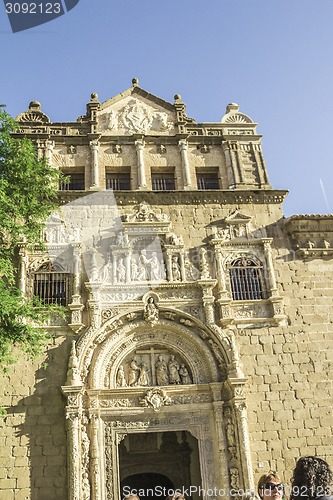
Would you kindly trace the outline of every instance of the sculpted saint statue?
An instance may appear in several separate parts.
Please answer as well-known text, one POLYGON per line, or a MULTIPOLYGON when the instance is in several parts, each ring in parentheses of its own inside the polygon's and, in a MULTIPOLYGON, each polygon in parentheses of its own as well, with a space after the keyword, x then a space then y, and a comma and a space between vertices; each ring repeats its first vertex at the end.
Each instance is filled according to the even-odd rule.
POLYGON ((169 384, 169 380, 167 372, 167 366, 165 361, 162 355, 159 355, 157 361, 155 365, 156 381, 157 385, 161 386, 162 385, 167 385, 169 384))
POLYGON ((174 355, 171 355, 170 358, 168 365, 169 371, 169 383, 172 384, 180 384, 181 381, 179 373, 179 368, 180 368, 179 364, 176 360, 174 355))

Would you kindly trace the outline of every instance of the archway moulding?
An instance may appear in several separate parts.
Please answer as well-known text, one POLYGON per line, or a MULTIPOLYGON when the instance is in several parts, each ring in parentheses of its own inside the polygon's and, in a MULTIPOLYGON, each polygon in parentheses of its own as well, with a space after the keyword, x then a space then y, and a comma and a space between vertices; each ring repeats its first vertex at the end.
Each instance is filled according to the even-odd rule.
POLYGON ((216 325, 206 325, 193 316, 176 309, 160 308, 158 324, 151 325, 144 321, 144 310, 140 308, 122 312, 106 321, 100 328, 92 327, 82 334, 76 343, 77 364, 83 381, 93 388, 111 387, 105 383, 106 369, 107 365, 112 372, 111 360, 114 368, 112 374, 119 367, 122 359, 138 346, 158 345, 169 346, 172 351, 179 352, 187 360, 190 351, 194 359, 188 361, 194 376, 194 383, 200 383, 217 381, 230 376, 242 377, 243 375, 239 367, 238 355, 234 332, 230 329, 224 330, 216 325), (201 365, 204 376, 200 376, 199 371, 201 365), (206 372, 211 369, 211 373, 206 372))

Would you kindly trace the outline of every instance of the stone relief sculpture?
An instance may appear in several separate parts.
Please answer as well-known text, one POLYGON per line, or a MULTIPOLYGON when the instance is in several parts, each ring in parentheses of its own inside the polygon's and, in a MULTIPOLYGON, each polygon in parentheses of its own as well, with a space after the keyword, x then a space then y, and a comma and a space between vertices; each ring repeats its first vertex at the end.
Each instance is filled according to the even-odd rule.
POLYGON ((180 366, 178 362, 176 360, 174 355, 171 355, 170 358, 168 365, 169 371, 169 383, 172 384, 180 384, 181 381, 179 372, 180 366))
POLYGON ((180 266, 178 258, 178 256, 174 255, 172 257, 172 262, 171 266, 172 272, 172 277, 173 281, 180 281, 181 279, 181 275, 180 266))
POLYGON ((116 373, 116 387, 122 388, 156 386, 177 385, 186 385, 194 383, 188 366, 180 356, 169 352, 166 348, 162 349, 152 346, 144 349, 139 349, 123 360, 116 373))
POLYGON ((169 384, 169 378, 167 372, 167 365, 162 355, 159 355, 158 358, 157 362, 155 363, 156 377, 156 384, 160 386, 169 384))
POLYGON ((201 247, 200 250, 200 265, 201 275, 201 279, 210 279, 210 274, 208 261, 207 254, 207 250, 203 247, 201 247))
POLYGON ((153 108, 138 100, 133 98, 128 101, 126 105, 118 110, 120 111, 112 110, 104 117, 105 129, 114 130, 124 129, 128 133, 145 133, 149 130, 158 131, 169 131, 174 125, 170 122, 169 122, 167 113, 153 108))
POLYGON ((117 268, 117 282, 120 283, 125 283, 126 281, 126 267, 125 267, 123 258, 119 258, 117 268))
POLYGON ((157 322, 159 318, 159 311, 156 305, 153 297, 149 297, 146 304, 144 308, 144 319, 148 322, 152 323, 153 324, 157 322))
POLYGON ((137 384, 140 372, 140 368, 137 364, 135 358, 133 358, 130 363, 129 373, 128 380, 128 385, 131 387, 136 386, 137 384))
POLYGON ((181 380, 181 382, 183 385, 192 384, 192 380, 190 376, 189 372, 184 363, 180 364, 179 373, 181 380))
POLYGON ((117 373, 116 382, 118 387, 127 387, 127 382, 126 382, 124 370, 123 365, 120 365, 120 366, 117 373))
POLYGON ((113 272, 111 258, 111 254, 108 254, 106 264, 101 268, 100 273, 101 280, 106 283, 111 283, 113 279, 113 272))
POLYGON ((143 362, 141 365, 140 370, 140 372, 138 380, 137 385, 142 386, 146 386, 150 385, 150 380, 149 369, 146 363, 143 362))

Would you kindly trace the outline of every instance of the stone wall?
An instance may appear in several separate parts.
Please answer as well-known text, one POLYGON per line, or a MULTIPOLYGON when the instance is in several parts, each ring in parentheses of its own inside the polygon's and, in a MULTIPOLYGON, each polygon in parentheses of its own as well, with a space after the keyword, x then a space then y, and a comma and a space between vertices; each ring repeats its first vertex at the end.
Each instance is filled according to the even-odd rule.
MULTIPOLYGON (((333 320, 332 305, 333 261, 327 258, 304 259, 293 250, 282 220, 280 205, 259 204, 227 205, 199 202, 197 204, 155 205, 156 212, 170 214, 174 233, 183 236, 185 248, 200 247, 207 241, 211 223, 224 219, 235 207, 253 218, 256 229, 267 225, 267 236, 273 238, 273 258, 279 294, 283 297, 284 311, 287 317, 287 326, 267 326, 264 322, 255 327, 239 327, 236 333, 244 375, 248 378, 247 387, 248 419, 253 465, 256 478, 269 469, 277 470, 288 482, 297 457, 307 454, 315 454, 327 460, 333 465, 333 380, 332 373, 333 351, 333 320)), ((46 500, 67 499, 66 454, 66 427, 64 403, 60 387, 65 384, 68 359, 73 332, 65 328, 55 334, 45 356, 33 363, 21 359, 1 381, 4 393, 0 403, 7 408, 7 415, 0 420, 0 500, 46 500)), ((131 212, 139 195, 132 192, 133 204, 119 205, 121 214, 131 212)), ((100 223, 102 228, 107 226, 107 211, 103 211, 100 223)), ((79 210, 82 221, 88 219, 79 210)))

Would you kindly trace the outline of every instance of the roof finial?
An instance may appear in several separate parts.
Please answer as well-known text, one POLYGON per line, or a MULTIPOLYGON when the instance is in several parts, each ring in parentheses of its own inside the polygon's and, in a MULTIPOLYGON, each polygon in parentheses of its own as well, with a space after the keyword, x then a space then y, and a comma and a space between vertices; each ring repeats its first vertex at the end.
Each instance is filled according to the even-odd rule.
POLYGON ((137 87, 139 86, 139 82, 138 78, 133 78, 132 81, 132 87, 137 87))

